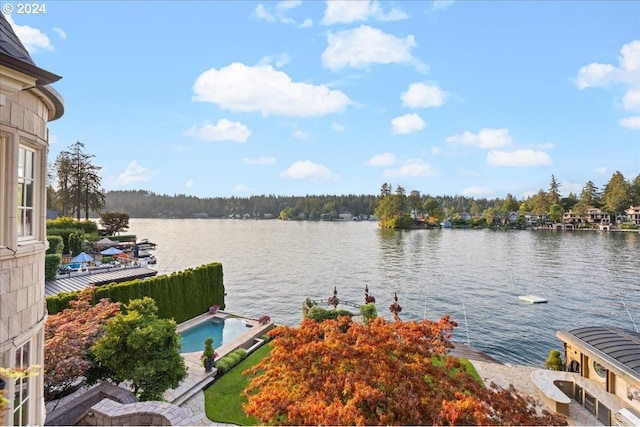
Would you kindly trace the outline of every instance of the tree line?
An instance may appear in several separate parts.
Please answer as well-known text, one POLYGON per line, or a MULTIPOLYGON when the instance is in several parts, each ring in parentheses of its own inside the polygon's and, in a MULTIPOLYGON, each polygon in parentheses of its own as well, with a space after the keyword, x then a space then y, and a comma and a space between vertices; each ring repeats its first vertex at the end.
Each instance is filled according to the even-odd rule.
MULTIPOLYGON (((198 217, 221 218, 233 217, 299 219, 315 220, 324 219, 336 219, 340 213, 349 213, 355 216, 368 217, 375 214, 384 198, 394 192, 390 183, 384 183, 379 194, 319 195, 291 196, 270 194, 244 197, 219 197, 201 198, 184 194, 166 195, 144 190, 106 191, 101 187, 100 166, 93 164, 94 156, 85 152, 83 143, 77 142, 59 154, 50 168, 47 200, 49 208, 58 210, 61 216, 74 216, 78 219, 100 216, 104 212, 127 213, 130 217, 145 218, 185 218, 198 217)), ((439 222, 444 218, 464 213, 483 216, 493 220, 500 220, 511 212, 527 212, 538 215, 542 214, 562 217, 563 212, 572 210, 579 216, 583 216, 589 208, 595 207, 612 214, 621 213, 630 206, 640 206, 640 174, 632 180, 627 179, 617 170, 600 190, 590 179, 583 187, 580 194, 569 193, 565 198, 560 196, 560 185, 553 174, 548 189, 541 189, 534 195, 519 199, 509 193, 503 198, 477 198, 460 195, 435 195, 415 190, 408 192, 400 186, 396 188, 394 196, 398 198, 394 213, 427 215, 439 222)))
POLYGON ((554 222, 561 221, 565 212, 572 211, 579 217, 584 217, 590 208, 598 208, 611 215, 615 220, 615 214, 621 214, 631 206, 640 206, 640 174, 632 181, 627 180, 621 172, 616 171, 601 191, 592 181, 586 182, 579 196, 571 192, 565 197, 561 197, 560 185, 552 174, 548 191, 541 189, 535 194, 519 201, 510 193, 503 199, 496 198, 492 201, 485 199, 459 198, 433 197, 429 195, 423 196, 416 189, 407 194, 403 187, 397 186, 394 192, 392 184, 384 183, 380 190, 380 202, 376 209, 375 214, 383 228, 408 228, 414 225, 414 218, 424 218, 429 224, 440 224, 447 216, 457 220, 463 212, 474 216, 477 222, 482 221, 487 225, 504 223, 509 215, 514 212, 524 221, 525 214, 548 216, 554 222))

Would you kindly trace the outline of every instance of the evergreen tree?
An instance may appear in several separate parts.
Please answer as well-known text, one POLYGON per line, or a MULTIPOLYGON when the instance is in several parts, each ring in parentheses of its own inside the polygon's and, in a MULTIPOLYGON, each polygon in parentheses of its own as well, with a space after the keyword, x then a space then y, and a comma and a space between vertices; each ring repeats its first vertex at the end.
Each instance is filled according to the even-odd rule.
POLYGON ((622 173, 617 170, 606 185, 602 197, 604 209, 608 212, 613 213, 621 213, 629 206, 630 184, 625 179, 622 173))
POLYGON ((552 173, 551 178, 550 187, 547 196, 548 203, 551 205, 560 203, 560 196, 559 189, 560 185, 556 180, 554 175, 552 173))
POLYGON ((594 207, 599 208, 601 205, 601 198, 599 190, 592 181, 588 181, 583 188, 580 195, 580 201, 584 206, 589 207, 594 207))
POLYGON ((101 168, 92 163, 93 155, 85 154, 84 149, 84 144, 78 141, 70 146, 68 151, 62 151, 58 156, 54 165, 57 175, 57 181, 58 185, 57 196, 58 205, 63 216, 76 215, 77 220, 80 220, 82 210, 85 210, 85 219, 88 219, 90 210, 100 211, 105 205, 105 197, 100 185, 101 179, 98 174, 101 168))

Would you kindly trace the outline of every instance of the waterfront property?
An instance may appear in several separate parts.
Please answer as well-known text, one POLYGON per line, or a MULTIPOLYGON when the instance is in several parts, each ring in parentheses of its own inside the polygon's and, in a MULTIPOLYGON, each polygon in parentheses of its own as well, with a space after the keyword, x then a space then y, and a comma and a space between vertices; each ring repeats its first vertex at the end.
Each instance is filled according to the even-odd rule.
MULTIPOLYGON (((63 98, 49 85, 61 77, 36 66, 4 15, 0 14, 0 207, 0 338, 0 368, 21 369, 43 364, 44 327, 46 312, 44 301, 45 252, 47 248, 46 223, 47 154, 49 147, 47 123, 62 117, 64 110, 63 98)), ((10 425, 43 425, 44 421, 43 374, 16 379, 1 378, 8 401, 3 405, 10 425)))
MULTIPOLYGON (((566 372, 547 371, 546 376, 568 396, 581 404, 605 425, 613 425, 617 413, 624 409, 623 413, 640 414, 640 333, 612 327, 586 327, 565 332, 560 330, 556 335, 564 344, 566 372)), ((551 397, 551 391, 546 396, 551 397)))

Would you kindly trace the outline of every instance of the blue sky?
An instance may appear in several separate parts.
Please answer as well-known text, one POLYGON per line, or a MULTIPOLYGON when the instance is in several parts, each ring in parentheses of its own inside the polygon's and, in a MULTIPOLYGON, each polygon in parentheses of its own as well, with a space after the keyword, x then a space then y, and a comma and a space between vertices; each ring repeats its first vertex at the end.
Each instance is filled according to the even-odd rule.
POLYGON ((383 182, 432 195, 459 194, 476 197, 503 197, 509 192, 520 199, 547 187, 554 173, 562 194, 578 193, 589 179, 602 188, 617 169, 629 180, 640 174, 640 2, 417 1, 399 2, 351 1, 220 2, 216 1, 46 1, 46 14, 17 14, 18 2, 2 1, 13 6, 10 22, 38 65, 64 77, 54 85, 65 99, 65 115, 50 125, 50 162, 73 142, 82 141, 101 169, 102 183, 106 190, 144 189, 163 194, 186 194, 198 197, 327 194, 377 194, 383 182))

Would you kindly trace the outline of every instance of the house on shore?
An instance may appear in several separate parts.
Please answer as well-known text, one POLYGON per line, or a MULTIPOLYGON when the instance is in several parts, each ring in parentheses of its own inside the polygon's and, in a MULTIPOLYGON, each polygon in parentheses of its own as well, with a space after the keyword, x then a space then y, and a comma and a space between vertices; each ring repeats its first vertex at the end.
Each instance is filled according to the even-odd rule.
MULTIPOLYGON (((45 297, 45 255, 48 245, 46 237, 46 199, 48 139, 48 123, 61 117, 64 112, 63 98, 49 85, 62 78, 35 64, 4 15, 0 14, 0 204, 0 323, 0 366, 10 369, 23 369, 44 364, 44 327, 46 318, 45 297)), ((8 400, 6 418, 13 425, 44 425, 45 417, 44 390, 44 374, 41 368, 39 375, 16 379, 2 378, 8 400)))

